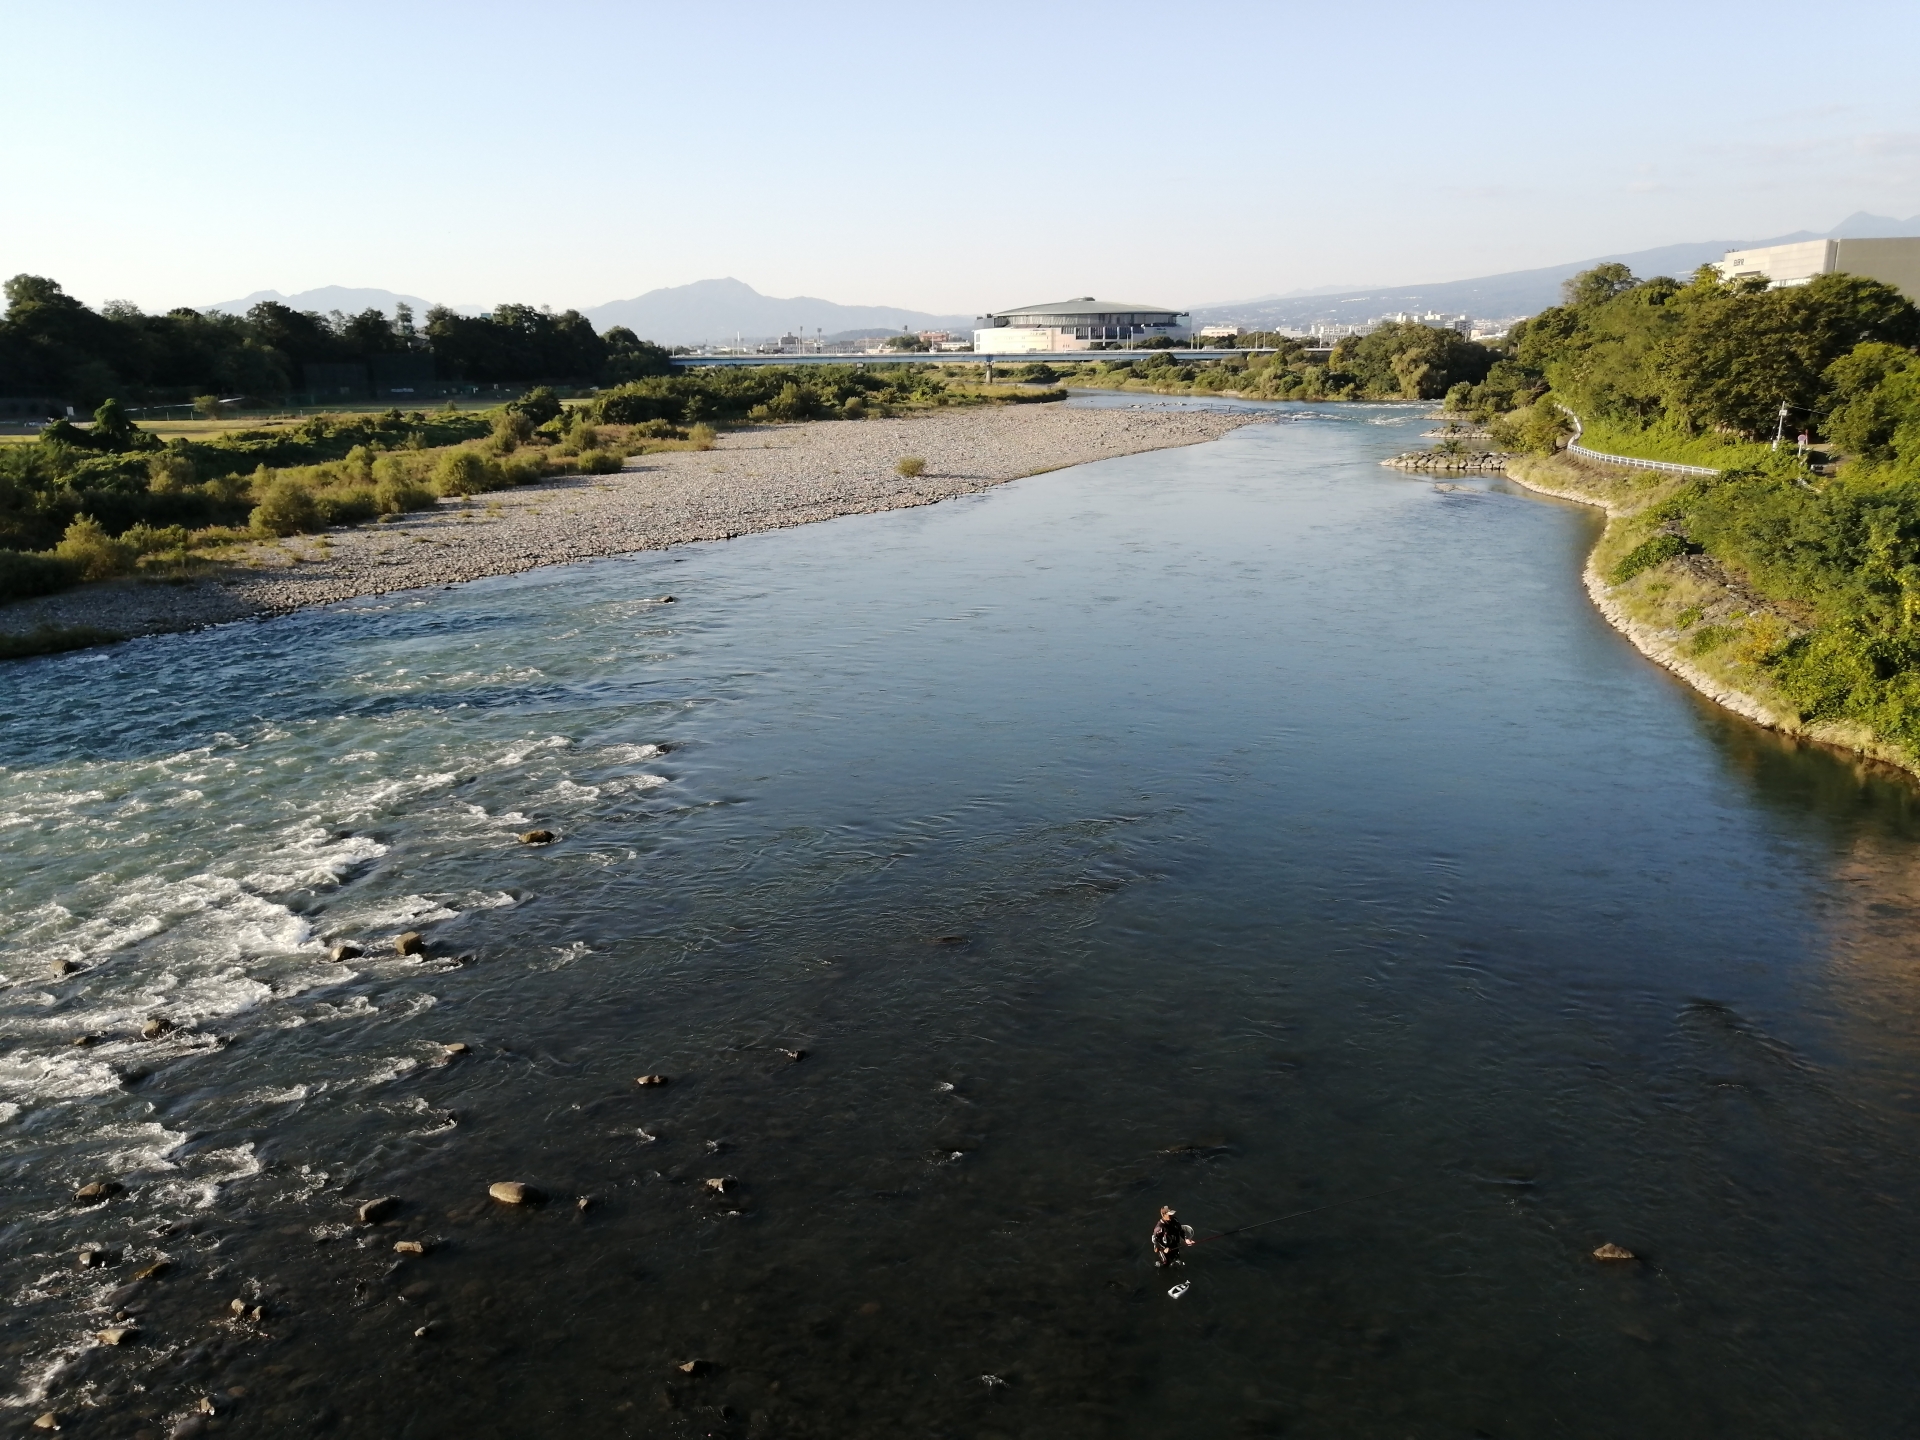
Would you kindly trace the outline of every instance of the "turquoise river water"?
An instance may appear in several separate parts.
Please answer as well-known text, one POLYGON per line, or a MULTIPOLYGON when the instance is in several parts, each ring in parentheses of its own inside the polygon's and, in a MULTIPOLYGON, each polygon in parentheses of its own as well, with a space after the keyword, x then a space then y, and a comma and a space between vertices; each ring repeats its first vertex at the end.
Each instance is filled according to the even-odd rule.
POLYGON ((1709 706, 1632 651, 1589 607, 1577 579, 1597 518, 1489 479, 1455 494, 1378 465, 1426 427, 1421 407, 1276 407, 1219 443, 1086 465, 946 503, 12 664, 0 670, 0 1287, 0 1410, 16 1428, 50 1408, 82 1436, 679 1437, 1596 1437, 1886 1437, 1917 1434, 1920 817, 1913 781, 1773 736, 1709 706), (1194 1248, 1172 1277, 1154 1270, 1145 1239, 1162 1202, 1205 1234, 1314 1211, 1194 1248), (486 1191, 509 1178, 544 1190, 547 1205, 509 1208, 486 1191), (376 1227, 354 1223, 359 1203, 391 1194, 401 1207, 376 1227), (98 1206, 71 1199, 94 1180, 126 1187, 98 1206), (403 930, 426 936, 424 959, 391 952, 403 930))

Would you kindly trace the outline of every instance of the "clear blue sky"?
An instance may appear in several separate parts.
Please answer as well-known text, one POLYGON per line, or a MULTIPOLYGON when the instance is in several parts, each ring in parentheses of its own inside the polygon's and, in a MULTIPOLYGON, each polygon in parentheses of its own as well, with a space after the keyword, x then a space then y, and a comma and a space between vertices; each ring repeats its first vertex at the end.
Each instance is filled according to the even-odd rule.
POLYGON ((89 302, 128 298, 150 309, 329 284, 379 286, 458 304, 511 300, 583 306, 711 276, 734 275, 763 291, 963 313, 1082 293, 1185 306, 1311 286, 1451 279, 1675 242, 1826 229, 1854 210, 1920 215, 1920 4, 1490 4, 1094 3, 542 3, 0 3, 7 57, 0 92, 0 273, 46 273, 89 302))

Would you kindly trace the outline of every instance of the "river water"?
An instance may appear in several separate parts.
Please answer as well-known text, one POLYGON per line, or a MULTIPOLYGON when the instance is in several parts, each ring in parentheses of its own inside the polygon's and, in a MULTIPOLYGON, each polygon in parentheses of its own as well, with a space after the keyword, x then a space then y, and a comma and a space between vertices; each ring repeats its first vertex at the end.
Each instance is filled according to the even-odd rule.
POLYGON ((946 503, 14 664, 0 671, 3 1394, 15 1423, 54 1408, 82 1435, 192 1434, 203 1394, 230 1435, 929 1437, 1877 1437, 1916 1433, 1916 810, 1914 785, 1720 714, 1632 652, 1589 608, 1577 579, 1595 517, 1487 480, 1450 494, 1376 463, 1413 442, 1424 407, 1275 407, 1219 443, 1064 470, 946 503), (1145 1236, 1162 1202, 1205 1235, 1304 1210, 1317 1212, 1198 1246, 1172 1276, 1153 1270, 1145 1236), (403 1205, 378 1227, 353 1223, 358 1203, 391 1194, 403 1205), (508 1178, 548 1194, 534 1209, 487 1199, 508 1178), (69 1197, 98 1179, 127 1189, 94 1208, 69 1197), (426 935, 425 959, 391 953, 407 929, 426 935), (83 1245, 119 1252, 115 1266, 78 1268, 83 1245), (139 1338, 94 1342, 119 1311, 139 1338))

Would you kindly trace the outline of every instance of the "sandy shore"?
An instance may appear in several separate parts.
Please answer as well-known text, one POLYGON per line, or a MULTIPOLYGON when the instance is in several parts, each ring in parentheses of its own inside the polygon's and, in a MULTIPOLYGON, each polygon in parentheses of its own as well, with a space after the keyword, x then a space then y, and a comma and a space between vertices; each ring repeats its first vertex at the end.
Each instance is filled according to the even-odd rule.
POLYGON ((939 411, 895 419, 757 427, 724 434, 716 450, 633 457, 618 475, 564 478, 497 494, 445 501, 434 511, 253 547, 237 563, 189 584, 120 581, 0 606, 0 631, 19 633, 43 626, 90 626, 125 636, 183 629, 393 591, 441 585, 591 558, 731 537, 842 516, 934 503, 1029 475, 1115 456, 1210 441, 1259 416, 1198 411, 1068 407, 1050 404, 939 411), (925 460, 926 472, 910 480, 894 473, 895 462, 909 454, 925 460))

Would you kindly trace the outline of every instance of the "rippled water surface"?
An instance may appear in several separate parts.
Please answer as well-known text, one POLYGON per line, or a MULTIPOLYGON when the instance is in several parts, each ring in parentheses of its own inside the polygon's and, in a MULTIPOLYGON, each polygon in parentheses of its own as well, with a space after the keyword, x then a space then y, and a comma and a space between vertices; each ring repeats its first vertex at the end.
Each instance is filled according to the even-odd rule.
POLYGON ((1455 495, 1378 466, 1424 426, 1418 408, 1270 409, 1275 418, 1210 445, 1083 466, 948 503, 10 665, 0 670, 0 1173, 5 1179, 1 1398, 16 1424, 54 1408, 82 1435, 622 1436, 1880 1437, 1916 1433, 1916 811, 1912 784, 1767 735, 1696 700, 1604 627, 1576 583, 1593 516, 1489 482, 1455 495), (1177 1301, 1144 1246, 1159 1203, 1209 1233, 1315 1211, 1191 1250, 1177 1301), (506 1178, 551 1197, 522 1210, 486 1198, 506 1178), (382 1225, 356 1225, 356 1205, 389 1194, 403 1203, 382 1225), (123 1311, 139 1337, 107 1347, 93 1337, 123 1311), (76 1208, 74 1190, 106 1179, 125 1193, 76 1208), (1603 1241, 1643 1258, 1596 1263, 1603 1241))

